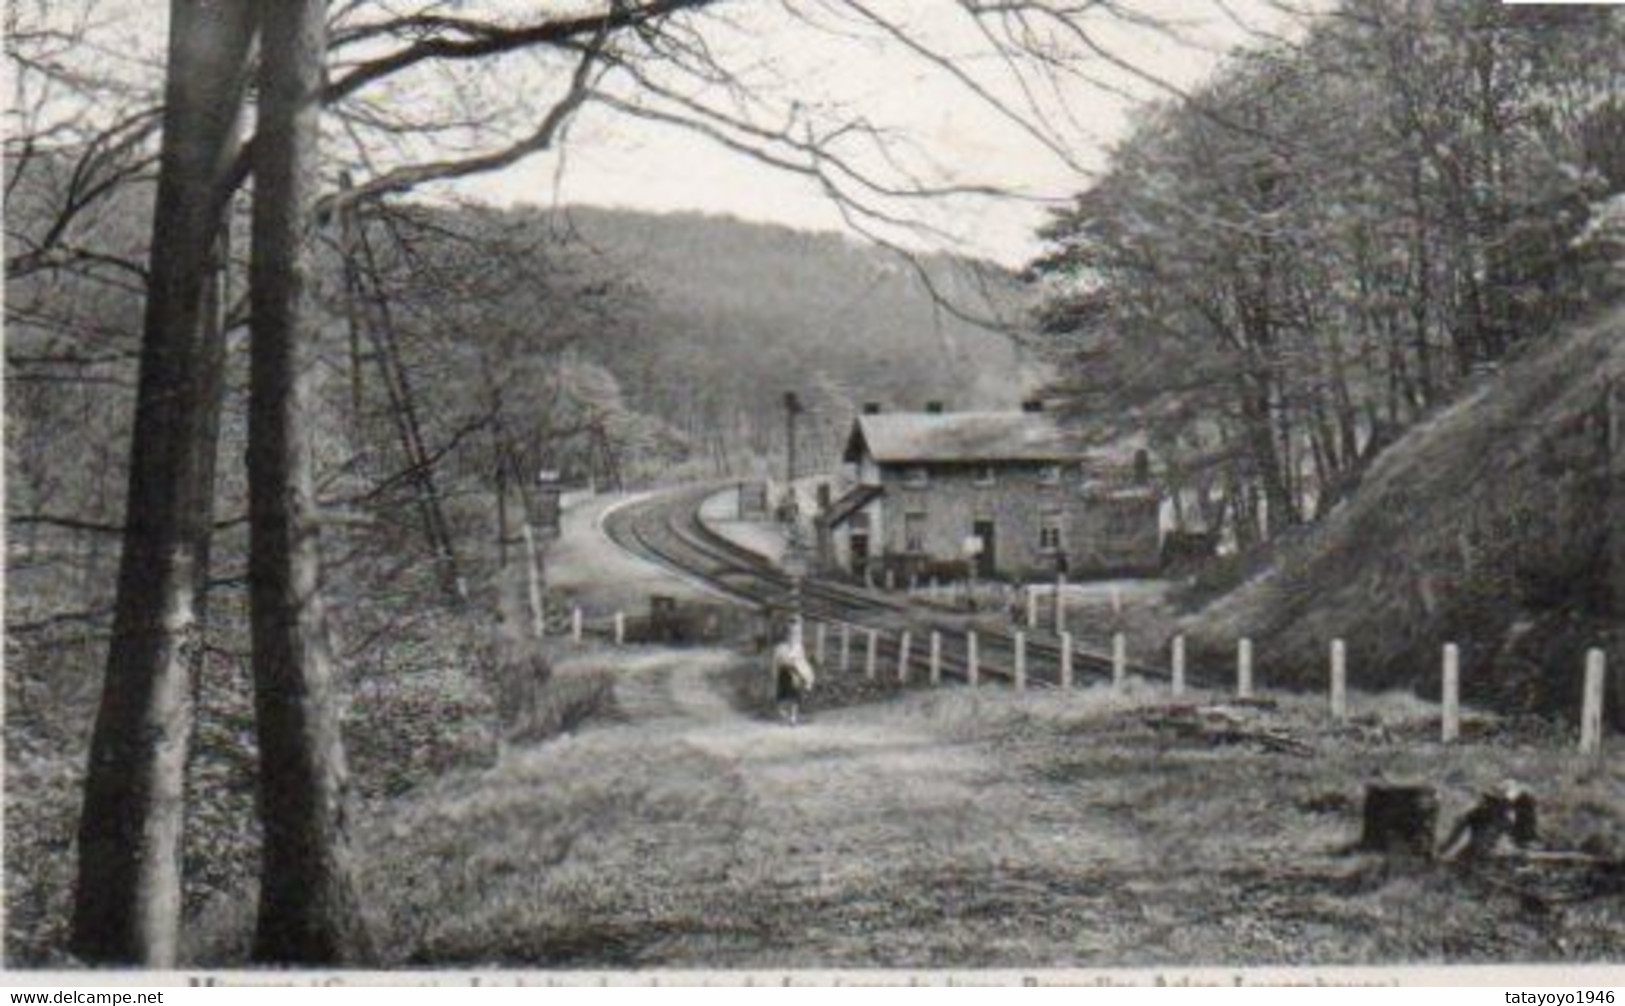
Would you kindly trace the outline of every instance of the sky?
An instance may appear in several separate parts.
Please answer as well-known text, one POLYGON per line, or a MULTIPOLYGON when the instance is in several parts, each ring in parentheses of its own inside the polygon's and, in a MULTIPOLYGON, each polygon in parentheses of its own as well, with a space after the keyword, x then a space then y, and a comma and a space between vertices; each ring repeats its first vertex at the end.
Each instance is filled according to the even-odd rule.
MULTIPOLYGON (((724 214, 805 229, 863 231, 914 249, 948 250, 1018 266, 1041 250, 1035 232, 1047 212, 1087 186, 1114 144, 1132 128, 1140 103, 1190 88, 1215 69, 1227 52, 1302 23, 1287 7, 1321 0, 1111 0, 1131 16, 1089 15, 1080 22, 1095 53, 1072 35, 1040 25, 1034 39, 1062 69, 1042 74, 1028 57, 1009 58, 965 10, 972 0, 730 0, 682 22, 728 76, 728 87, 671 68, 671 61, 640 62, 652 79, 675 95, 759 128, 809 137, 848 127, 829 147, 868 179, 893 189, 974 185, 998 190, 996 195, 889 198, 846 185, 872 212, 845 212, 816 180, 744 156, 695 131, 627 114, 624 107, 665 115, 679 108, 615 72, 601 82, 602 94, 623 104, 589 103, 572 118, 564 143, 502 171, 423 188, 414 197, 470 199, 497 204, 591 205, 724 214), (1154 20, 1156 29, 1128 24, 1134 17, 1154 20)), ((436 69, 417 79, 394 80, 367 96, 406 114, 446 100, 492 115, 518 136, 545 115, 571 74, 570 56, 527 54, 478 69, 436 69)), ((127 62, 135 73, 152 75, 162 58, 166 28, 161 0, 79 0, 96 10, 98 46, 81 54, 103 68, 127 62)), ((431 5, 452 14, 534 21, 536 12, 595 6, 598 0, 383 0, 359 5, 363 18, 431 5)), ((446 155, 447 135, 372 150, 379 167, 446 155)), ((1080 8, 1086 3, 1035 0, 1037 6, 1080 8)))
MULTIPOLYGON (((1084 188, 1112 145, 1133 126, 1135 101, 1112 91, 1125 90, 1141 101, 1170 95, 1168 91, 1096 59, 1079 67, 1100 83, 1066 80, 1021 116, 1064 146, 1065 158, 1002 114, 955 75, 877 31, 834 30, 824 22, 810 26, 768 1, 734 31, 713 31, 721 62, 772 66, 773 72, 753 79, 771 118, 794 106, 815 106, 832 122, 859 117, 890 130, 910 156, 910 172, 937 182, 989 184, 1011 193, 1009 198, 962 198, 915 201, 897 208, 944 234, 880 227, 887 237, 916 248, 944 248, 1017 266, 1041 248, 1034 234, 1046 209, 1084 188)), ((607 108, 588 106, 573 126, 562 156, 540 156, 497 175, 457 185, 458 193, 496 202, 580 203, 654 210, 692 210, 822 230, 850 230, 834 202, 811 180, 760 164, 691 131, 627 118, 607 108)), ((1127 28, 1102 17, 1091 29, 1111 54, 1170 87, 1186 89, 1211 72, 1230 48, 1259 40, 1258 32, 1290 31, 1295 21, 1270 0, 1132 0, 1134 12, 1158 16, 1173 26, 1176 34, 1127 28)), ((993 99, 1008 105, 1027 105, 1013 72, 952 0, 878 0, 872 8, 955 60, 993 99)), ((871 155, 860 159, 890 179, 898 175, 871 155)), ((1028 74, 1030 91, 1048 83, 1028 74)))

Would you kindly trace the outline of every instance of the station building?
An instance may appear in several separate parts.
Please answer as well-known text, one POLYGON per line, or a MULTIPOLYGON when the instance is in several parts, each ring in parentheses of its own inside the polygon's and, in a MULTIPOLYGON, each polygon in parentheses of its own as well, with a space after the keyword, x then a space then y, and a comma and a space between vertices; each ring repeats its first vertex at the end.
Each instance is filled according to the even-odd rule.
POLYGON ((883 412, 871 404, 853 423, 844 451, 846 489, 819 517, 832 564, 860 579, 881 579, 888 570, 902 583, 908 578, 1029 580, 1051 579, 1060 571, 1074 579, 1154 573, 1160 554, 1160 494, 1153 485, 1148 454, 1131 440, 1102 447, 1087 447, 1038 402, 1028 402, 1019 411, 947 412, 934 402, 923 412, 883 412))

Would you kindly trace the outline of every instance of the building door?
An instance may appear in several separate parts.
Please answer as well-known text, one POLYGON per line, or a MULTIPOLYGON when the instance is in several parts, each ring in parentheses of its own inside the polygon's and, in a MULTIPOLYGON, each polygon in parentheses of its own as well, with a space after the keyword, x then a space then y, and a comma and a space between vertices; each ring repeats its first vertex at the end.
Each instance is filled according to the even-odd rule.
POLYGON ((981 549, 975 557, 977 576, 983 578, 992 578, 997 567, 996 556, 995 524, 991 519, 978 519, 973 522, 972 534, 981 541, 981 549))
POLYGON ((868 568, 869 558, 869 537, 867 533, 853 533, 850 538, 850 554, 851 572, 860 579, 865 577, 868 568))

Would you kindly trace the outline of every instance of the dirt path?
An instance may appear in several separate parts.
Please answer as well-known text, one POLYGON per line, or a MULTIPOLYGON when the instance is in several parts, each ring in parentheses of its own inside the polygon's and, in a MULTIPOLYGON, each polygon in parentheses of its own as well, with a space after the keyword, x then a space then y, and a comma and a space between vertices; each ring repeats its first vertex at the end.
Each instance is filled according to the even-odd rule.
POLYGON ((628 657, 618 671, 617 703, 626 721, 513 754, 488 772, 428 794, 396 820, 378 845, 377 881, 412 894, 390 908, 392 917, 427 916, 399 940, 416 960, 593 966, 737 967, 936 966, 1060 958, 1030 942, 1041 934, 1017 919, 1051 896, 1054 864, 1133 859, 1131 842, 1046 824, 1046 807, 982 745, 955 741, 927 719, 899 719, 884 706, 827 711, 794 728, 738 710, 730 699, 740 658, 721 651, 650 651, 628 657))
POLYGON ((872 709, 823 712, 794 728, 739 713, 722 694, 717 672, 698 662, 671 667, 660 679, 676 713, 668 723, 676 740, 726 764, 744 787, 753 810, 740 839, 754 857, 772 866, 775 887, 817 895, 872 875, 877 852, 891 852, 895 869, 906 870, 941 862, 967 863, 1029 857, 1034 836, 1011 829, 1008 823, 1023 812, 1018 789, 996 785, 1000 772, 980 748, 950 744, 915 726, 874 716, 872 709))

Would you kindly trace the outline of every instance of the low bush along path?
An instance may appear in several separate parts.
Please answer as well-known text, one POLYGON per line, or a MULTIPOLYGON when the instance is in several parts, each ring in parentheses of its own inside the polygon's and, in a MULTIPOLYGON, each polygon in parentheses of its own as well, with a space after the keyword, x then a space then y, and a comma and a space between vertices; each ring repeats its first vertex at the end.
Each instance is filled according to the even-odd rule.
MULTIPOLYGON (((1461 754, 1327 742, 1313 757, 1245 747, 1216 748, 1158 734, 1134 708, 1136 700, 1093 688, 1061 696, 957 688, 815 713, 799 727, 785 727, 736 697, 766 677, 759 661, 723 652, 649 649, 576 658, 616 666, 618 721, 508 754, 491 770, 442 779, 363 832, 367 887, 398 963, 588 967, 925 967, 1335 963, 1605 957, 1622 930, 1619 897, 1554 907, 1471 883, 1447 868, 1392 878, 1370 859, 1336 854, 1358 831, 1358 791, 1373 770, 1448 771, 1454 783, 1441 793, 1447 816, 1508 767, 1535 770, 1528 753, 1462 749, 1461 754)), ((1570 783, 1570 799, 1618 837, 1618 777, 1570 783)))

